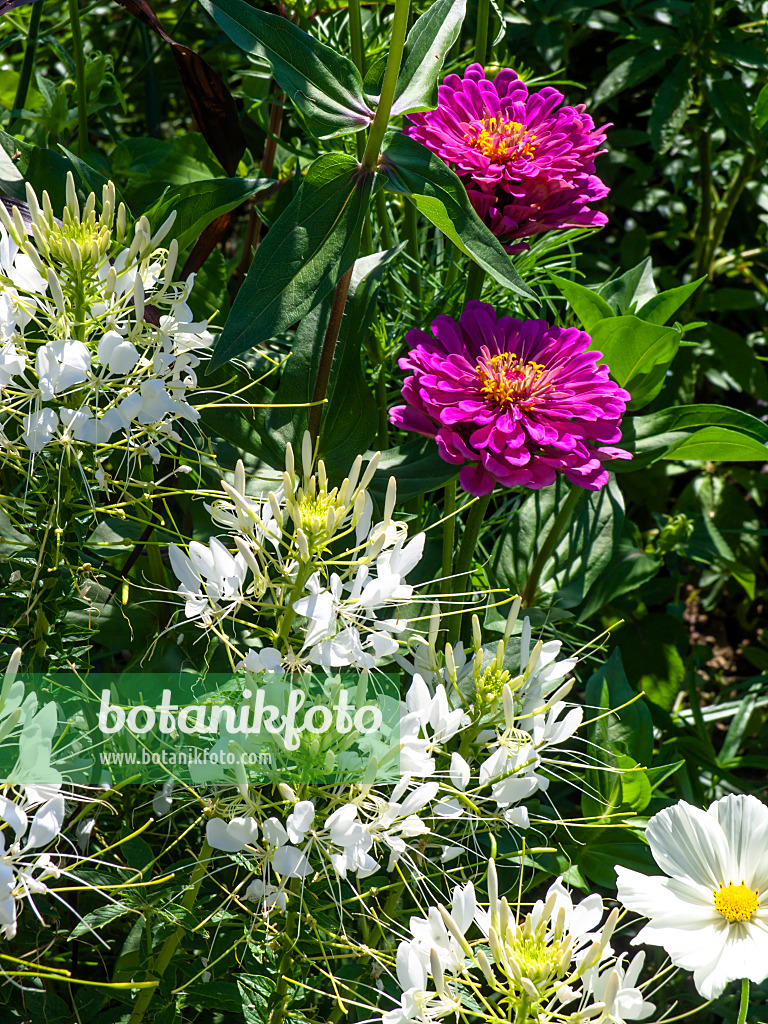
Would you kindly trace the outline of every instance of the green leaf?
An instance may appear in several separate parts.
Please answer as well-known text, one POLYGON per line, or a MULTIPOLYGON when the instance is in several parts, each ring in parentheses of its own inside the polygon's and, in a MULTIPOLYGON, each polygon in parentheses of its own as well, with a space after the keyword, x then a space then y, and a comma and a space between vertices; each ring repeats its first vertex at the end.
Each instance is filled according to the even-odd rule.
POLYGON ((391 115, 396 116, 416 111, 431 110, 437 106, 437 86, 446 54, 457 38, 465 15, 466 0, 437 0, 414 24, 407 37, 402 63, 396 86, 391 115))
MULTIPOLYGON (((98 209, 101 209, 102 190, 109 180, 75 154, 66 149, 63 145, 59 144, 59 149, 69 161, 72 167, 76 184, 79 178, 86 190, 86 194, 93 192, 96 196, 98 209)), ((115 194, 118 203, 124 200, 119 190, 115 185, 115 194)))
MULTIPOLYGON (((67 170, 77 171, 64 155, 52 149, 35 147, 0 130, 0 191, 15 198, 26 201, 24 182, 28 180, 39 196, 43 189, 48 191, 55 215, 60 216, 66 201, 65 186, 67 170)), ((84 199, 88 193, 79 188, 79 195, 84 199)), ((75 173, 76 183, 81 175, 75 173)))
POLYGON ((619 315, 636 312, 634 307, 651 299, 656 295, 657 290, 653 281, 651 257, 648 257, 639 264, 620 276, 609 280, 599 287, 598 294, 607 302, 614 314, 619 315))
POLYGON ((649 130, 653 147, 660 153, 665 153, 672 145, 676 136, 687 119, 689 106, 693 99, 692 68, 690 59, 685 57, 676 64, 671 73, 662 83, 657 92, 653 105, 649 122, 649 130))
POLYGON ((606 301, 595 291, 577 283, 550 273, 550 278, 576 314, 581 322, 586 332, 590 333, 595 325, 604 318, 609 318, 613 317, 613 311, 606 301))
POLYGON ((667 369, 678 351, 681 334, 679 330, 644 322, 635 316, 627 315, 602 320, 593 327, 590 348, 601 352, 614 380, 629 391, 632 396, 629 408, 641 407, 651 401, 660 391, 664 382, 667 369))
POLYGON ((300 112, 309 131, 317 138, 327 138, 368 127, 374 115, 365 101, 362 79, 353 62, 347 57, 301 30, 287 18, 262 11, 243 0, 200 0, 203 6, 227 35, 244 51, 266 57, 272 68, 275 79, 300 112))
POLYGON ((692 461, 768 461, 768 445, 750 436, 723 427, 713 426, 703 428, 690 437, 684 439, 670 448, 663 457, 669 459, 692 461))
MULTIPOLYGON (((538 606, 555 602, 557 606, 572 609, 583 602, 593 584, 610 563, 621 536, 624 518, 623 498, 612 477, 605 487, 595 492, 584 491, 571 520, 542 571, 539 580, 538 606)), ((515 527, 502 533, 491 555, 488 572, 493 584, 515 593, 522 593, 534 562, 572 486, 561 477, 554 485, 531 492, 515 514, 515 527)))
POLYGON ((749 109, 746 101, 744 89, 740 82, 732 78, 711 78, 705 78, 705 89, 707 98, 713 110, 725 127, 731 131, 742 141, 748 144, 752 144, 752 123, 749 109))
POLYGON ((536 301, 536 296, 521 280, 508 255, 495 237, 480 219, 472 207, 463 184, 444 162, 419 143, 398 132, 391 140, 382 157, 382 167, 388 190, 409 196, 417 209, 442 231, 463 252, 469 256, 498 282, 523 298, 536 301))
MULTIPOLYGON (((402 246, 358 259, 353 271, 346 308, 339 333, 326 396, 318 453, 324 459, 330 479, 344 477, 357 453, 366 451, 373 439, 378 425, 377 407, 366 381, 361 362, 361 347, 374 313, 379 283, 387 264, 402 251, 402 246)), ((301 440, 308 423, 309 411, 307 405, 312 398, 322 344, 330 316, 331 296, 304 319, 294 334, 290 355, 284 366, 275 401, 284 405, 304 406, 296 409, 274 408, 267 413, 266 424, 269 436, 276 447, 282 451, 289 441, 298 453, 301 449, 301 440)))
POLYGON ((768 122, 768 85, 765 85, 761 90, 758 96, 755 107, 754 116, 755 126, 759 129, 763 129, 768 122))
POLYGON ((752 439, 768 446, 768 425, 750 414, 733 408, 711 404, 700 404, 666 409, 646 416, 625 417, 622 426, 622 437, 620 446, 630 451, 634 456, 631 461, 613 464, 618 472, 639 470, 663 458, 674 457, 671 453, 683 440, 697 436, 702 430, 716 427, 724 429, 728 439, 734 431, 743 439, 752 439))
POLYGON ((188 248, 195 242, 207 225, 219 216, 235 208, 247 199, 264 190, 275 182, 269 179, 218 178, 178 186, 168 190, 148 214, 153 227, 159 227, 174 209, 177 215, 169 236, 177 238, 181 250, 188 248))
POLYGON ((93 931, 97 931, 113 921, 125 915, 135 911, 121 903, 111 903, 100 907, 85 915, 76 925, 70 934, 70 938, 73 939, 93 931))
POLYGON ((768 68, 768 54, 764 47, 754 46, 746 42, 742 42, 732 36, 730 38, 720 39, 712 44, 712 52, 724 58, 728 61, 749 68, 768 68))
POLYGON ((663 613, 651 613, 643 618, 626 623, 612 635, 620 648, 630 682, 650 700, 667 710, 673 706, 685 677, 685 659, 689 646, 687 627, 679 620, 663 613))
POLYGON ((660 293, 650 299, 635 312, 638 318, 649 323, 664 325, 672 316, 700 286, 706 280, 706 275, 696 280, 660 293))
POLYGON ((398 501, 402 503, 430 491, 440 488, 457 475, 457 468, 445 462, 440 458, 436 444, 431 438, 417 438, 383 452, 369 492, 383 505, 389 478, 394 476, 396 480, 398 501))
POLYGON ((599 612, 604 606, 623 594, 637 589, 657 574, 663 566, 663 560, 658 556, 649 554, 637 547, 630 537, 625 535, 620 540, 610 562, 590 588, 587 600, 579 612, 579 617, 582 621, 599 612))
POLYGON ((604 888, 613 890, 616 886, 616 868, 619 864, 645 874, 653 874, 658 868, 646 844, 633 832, 629 829, 611 826, 598 832, 589 831, 589 840, 581 849, 578 864, 581 871, 591 880, 604 888))
MULTIPOLYGON (((616 647, 610 658, 588 681, 585 693, 585 704, 591 717, 595 719, 589 727, 587 755, 595 766, 587 769, 585 775, 585 786, 582 796, 582 812, 586 815, 608 815, 616 811, 624 801, 623 784, 623 771, 649 763, 653 752, 653 725, 649 709, 629 683, 623 668, 621 651, 616 647)), ((650 783, 646 792, 650 800, 650 783)), ((641 793, 637 791, 633 795, 636 799, 641 793)))
POLYGON ((644 49, 622 61, 603 78, 595 91, 591 107, 595 107, 628 88, 632 88, 654 75, 666 64, 671 52, 668 47, 660 50, 650 50, 644 49))
POLYGON ((363 221, 370 200, 372 177, 359 175, 357 162, 351 156, 333 153, 321 156, 311 165, 296 196, 272 227, 258 249, 214 352, 210 367, 215 368, 256 345, 276 336, 304 317, 324 299, 355 261, 363 221))

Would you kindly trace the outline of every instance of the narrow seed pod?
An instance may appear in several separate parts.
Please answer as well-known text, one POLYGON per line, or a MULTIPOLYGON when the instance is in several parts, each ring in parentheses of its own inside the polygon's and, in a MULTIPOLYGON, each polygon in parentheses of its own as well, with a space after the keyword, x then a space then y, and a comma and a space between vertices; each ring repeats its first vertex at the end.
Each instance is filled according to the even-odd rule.
POLYGON ((12 213, 14 225, 19 243, 27 237, 27 230, 20 213, 18 207, 14 206, 12 209, 12 213))
POLYGON ((82 257, 80 249, 74 239, 69 239, 69 251, 73 266, 78 271, 82 269, 82 257))
POLYGON ((539 995, 538 991, 532 982, 526 977, 522 977, 521 986, 526 993, 531 999, 536 1000, 538 999, 539 995))
POLYGON ((306 486, 310 479, 312 463, 312 444, 311 437, 308 431, 305 432, 302 439, 302 472, 306 486))
POLYGON ((124 239, 126 231, 126 206, 121 202, 118 207, 116 222, 116 238, 119 243, 124 239))
POLYGON ((87 198, 83 210, 82 221, 90 220, 95 211, 96 199, 95 193, 91 192, 87 198))
POLYGON ((46 269, 40 257, 37 249, 29 240, 25 240, 22 249, 29 258, 38 274, 45 278, 46 275, 46 269))
POLYGON ((179 248, 177 239, 173 239, 168 248, 168 255, 164 271, 164 278, 165 284, 169 286, 172 282, 178 259, 179 248))
POLYGON ((170 230, 177 217, 177 213, 174 209, 157 231, 151 238, 148 247, 152 251, 159 247, 160 244, 170 230))

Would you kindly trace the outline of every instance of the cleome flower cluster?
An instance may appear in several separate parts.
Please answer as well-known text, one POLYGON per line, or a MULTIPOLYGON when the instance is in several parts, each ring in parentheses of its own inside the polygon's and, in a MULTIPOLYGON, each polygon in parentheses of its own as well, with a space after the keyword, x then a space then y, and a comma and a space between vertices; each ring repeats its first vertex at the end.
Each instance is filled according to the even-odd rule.
MULTIPOLYGON (((0 203, 0 458, 24 464, 25 452, 35 456, 52 446, 86 445, 103 451, 106 444, 134 454, 146 453, 157 463, 162 445, 182 438, 177 428, 180 421, 196 422, 200 416, 187 399, 197 383, 195 369, 213 340, 205 322, 195 322, 188 301, 194 281, 174 281, 179 246, 174 239, 165 250, 160 244, 172 226, 174 214, 154 233, 144 215, 129 229, 124 203, 118 203, 114 185, 105 184, 97 212, 97 196, 91 192, 81 209, 72 175, 68 175, 63 219, 55 217, 46 191, 40 201, 27 183, 29 218, 26 222, 17 205, 12 207, 12 217, 0 203)), ((97 465, 97 479, 103 483, 103 470, 97 465)))
POLYGON ((526 916, 515 910, 500 892, 494 859, 487 863, 488 907, 479 904, 472 881, 454 888, 450 911, 441 904, 429 908, 426 918, 410 917, 410 937, 399 944, 396 957, 396 976, 402 991, 400 1006, 382 1014, 382 1024, 411 1024, 442 1019, 462 1019, 466 1011, 480 1011, 484 1021, 534 1020, 572 1022, 620 1022, 645 1019, 656 1009, 652 1003, 645 1002, 636 984, 645 956, 640 953, 625 971, 623 957, 615 958, 609 942, 619 913, 613 909, 604 921, 603 898, 593 893, 576 905, 559 878, 549 888, 545 900, 537 900, 526 916), (470 941, 472 930, 480 936, 470 941))
POLYGON ((590 205, 605 197, 610 190, 595 173, 595 160, 605 139, 605 127, 597 128, 583 106, 561 106, 564 96, 552 86, 530 93, 515 71, 506 67, 490 80, 480 64, 468 66, 463 77, 448 75, 438 89, 439 100, 437 110, 409 115, 412 124, 405 132, 441 157, 462 179, 475 210, 511 253, 528 248, 526 242, 514 242, 553 229, 604 225, 608 218, 590 205))

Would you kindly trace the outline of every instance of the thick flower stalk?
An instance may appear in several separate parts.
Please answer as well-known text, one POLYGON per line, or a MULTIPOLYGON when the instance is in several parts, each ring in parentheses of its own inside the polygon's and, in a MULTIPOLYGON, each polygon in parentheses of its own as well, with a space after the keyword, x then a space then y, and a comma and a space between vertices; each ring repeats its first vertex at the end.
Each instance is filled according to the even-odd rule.
POLYGON ((607 217, 592 207, 610 191, 595 173, 595 159, 600 154, 606 126, 597 129, 583 106, 561 106, 564 96, 552 86, 530 93, 515 71, 506 67, 490 81, 480 64, 468 66, 462 78, 455 74, 448 75, 439 88, 437 110, 411 115, 406 133, 440 156, 461 178, 477 213, 511 252, 527 249, 527 243, 512 241, 527 238, 548 230, 606 224, 607 217))
POLYGON ((133 456, 147 453, 155 463, 169 441, 180 441, 179 421, 196 422, 200 415, 186 399, 196 385, 195 369, 212 341, 206 322, 195 322, 187 302, 194 282, 173 280, 179 248, 174 239, 166 251, 160 244, 172 225, 172 216, 153 234, 146 216, 128 229, 124 204, 117 202, 113 184, 104 186, 98 215, 96 195, 91 192, 81 210, 71 174, 67 177, 67 201, 61 221, 55 217, 46 192, 41 201, 27 184, 30 219, 27 225, 15 206, 12 219, 0 203, 0 460, 21 470, 43 453, 59 462, 63 451, 94 468, 96 481, 103 486, 109 471, 101 461, 116 448, 133 456))
POLYGON ((411 938, 402 941, 397 949, 396 972, 402 992, 400 1006, 381 1015, 383 1024, 406 1024, 447 1018, 492 1021, 539 1022, 624 1021, 644 1019, 654 1008, 635 986, 643 961, 634 962, 627 972, 615 958, 609 942, 619 913, 613 910, 604 921, 603 899, 594 893, 575 905, 559 878, 550 887, 544 900, 538 900, 527 914, 516 913, 505 896, 500 896, 494 859, 488 862, 488 906, 479 905, 472 881, 454 889, 450 911, 441 905, 430 907, 426 918, 410 918, 411 938), (473 929, 481 935, 472 939, 473 929))
POLYGON ((411 372, 401 391, 407 404, 391 408, 390 418, 394 425, 435 439, 442 460, 461 468, 460 483, 465 490, 476 495, 490 494, 496 484, 538 489, 554 483, 558 472, 580 487, 597 491, 609 481, 604 462, 632 456, 612 444, 621 438, 621 419, 631 396, 611 380, 599 352, 589 351, 590 337, 580 330, 554 327, 541 320, 522 321, 498 315, 492 305, 470 300, 458 321, 444 314, 431 324, 431 333, 414 329, 405 336, 411 352, 399 361, 400 368, 411 372))

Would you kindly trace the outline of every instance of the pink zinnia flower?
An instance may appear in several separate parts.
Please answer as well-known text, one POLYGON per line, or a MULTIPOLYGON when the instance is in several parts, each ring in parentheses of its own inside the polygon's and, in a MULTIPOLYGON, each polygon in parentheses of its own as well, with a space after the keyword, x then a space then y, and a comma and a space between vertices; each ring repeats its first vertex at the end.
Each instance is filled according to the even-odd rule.
MULTIPOLYGON (((597 129, 583 105, 559 107, 565 97, 551 86, 530 94, 513 69, 502 69, 493 80, 486 79, 482 65, 474 64, 467 67, 463 79, 455 74, 448 75, 438 90, 439 101, 437 110, 409 115, 413 125, 405 130, 407 134, 441 157, 462 179, 474 208, 501 241, 530 237, 546 230, 606 224, 607 216, 590 208, 590 204, 604 198, 610 190, 595 174, 595 159, 605 139, 605 125, 597 129)), ((516 252, 528 247, 524 243, 505 247, 516 252)))
POLYGON ((392 408, 389 419, 397 426, 435 439, 442 460, 461 467, 460 482, 463 489, 475 495, 489 494, 496 483, 537 489, 554 483, 558 471, 578 486, 597 491, 609 480, 603 461, 631 457, 625 450, 609 446, 621 438, 620 422, 630 395, 611 380, 599 352, 586 350, 592 339, 581 330, 556 328, 541 320, 522 321, 508 317, 498 318, 492 305, 472 300, 465 308, 459 322, 444 314, 431 323, 431 332, 409 330, 406 339, 412 351, 398 362, 402 369, 413 371, 401 390, 407 404, 392 408))

